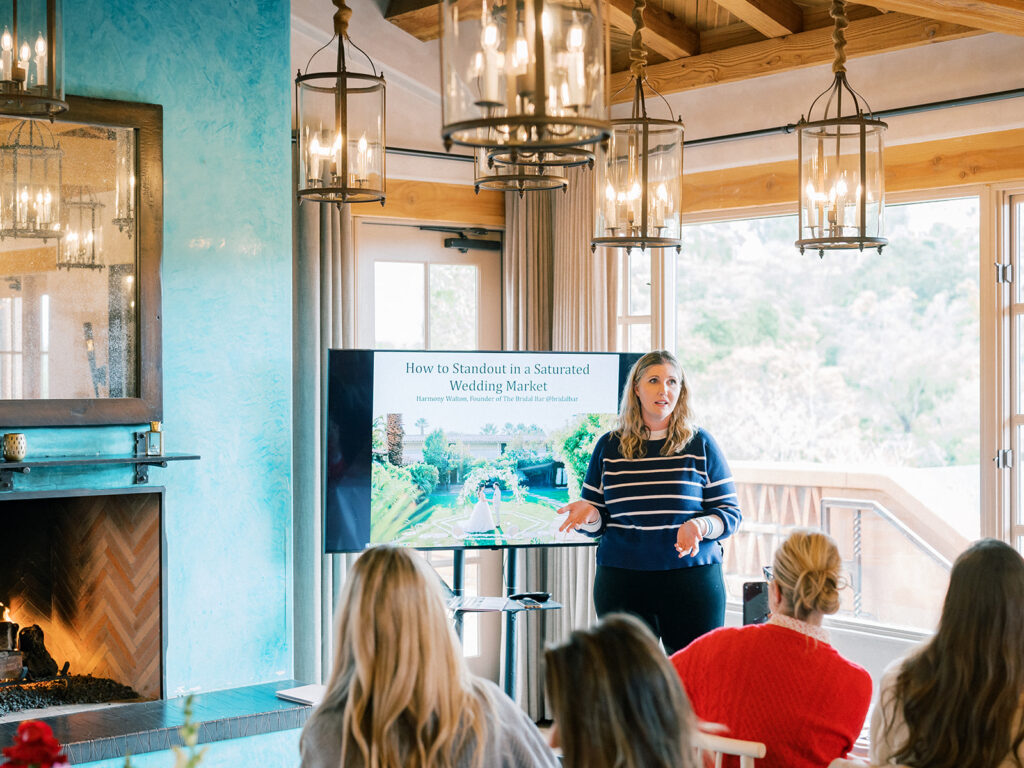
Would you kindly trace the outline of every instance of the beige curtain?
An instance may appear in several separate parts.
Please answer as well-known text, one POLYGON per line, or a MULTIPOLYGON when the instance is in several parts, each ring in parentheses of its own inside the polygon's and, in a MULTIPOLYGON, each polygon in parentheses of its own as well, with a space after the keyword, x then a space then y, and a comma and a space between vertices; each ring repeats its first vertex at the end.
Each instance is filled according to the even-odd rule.
MULTIPOLYGON (((609 256, 601 249, 594 255, 589 246, 593 225, 593 194, 592 173, 583 169, 570 169, 567 192, 528 193, 521 201, 516 195, 506 194, 506 245, 504 257, 505 348, 520 350, 607 351, 614 349, 616 272, 609 256)), ((593 607, 592 587, 596 565, 593 547, 520 550, 518 557, 517 582, 519 589, 547 591, 564 606, 561 610, 520 614, 516 655, 516 700, 534 720, 545 719, 542 668, 544 646, 563 641, 574 628, 589 626, 596 618, 593 607)))
POLYGON ((344 582, 350 556, 323 554, 321 499, 323 430, 322 399, 328 348, 354 347, 355 274, 351 216, 347 206, 301 202, 293 211, 295 251, 293 261, 293 385, 294 399, 293 422, 294 446, 293 454, 294 676, 302 682, 323 682, 330 671, 333 647, 334 606, 344 582))

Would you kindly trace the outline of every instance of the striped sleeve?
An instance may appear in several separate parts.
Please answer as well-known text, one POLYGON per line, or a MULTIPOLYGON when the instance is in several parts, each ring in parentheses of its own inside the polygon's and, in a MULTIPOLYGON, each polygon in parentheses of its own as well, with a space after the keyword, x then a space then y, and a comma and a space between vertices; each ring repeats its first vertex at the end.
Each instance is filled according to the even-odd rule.
POLYGON ((600 512, 600 520, 594 524, 581 526, 578 532, 594 537, 601 535, 606 527, 608 515, 604 493, 603 474, 603 460, 608 438, 607 432, 599 438, 595 445, 581 489, 581 498, 595 507, 600 512))
POLYGON ((703 489, 702 510, 705 515, 713 515, 721 520, 723 528, 716 538, 724 538, 735 532, 742 519, 734 479, 724 455, 712 437, 705 432, 706 443, 705 447, 707 482, 703 489))

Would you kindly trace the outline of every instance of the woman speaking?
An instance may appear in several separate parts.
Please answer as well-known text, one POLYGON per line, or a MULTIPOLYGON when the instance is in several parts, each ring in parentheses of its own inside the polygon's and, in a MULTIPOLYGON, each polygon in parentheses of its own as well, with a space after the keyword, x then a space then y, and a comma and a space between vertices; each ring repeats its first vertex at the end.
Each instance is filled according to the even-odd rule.
POLYGON ((581 499, 558 510, 567 516, 559 528, 600 537, 594 588, 595 606, 599 617, 614 612, 628 612, 645 621, 670 655, 704 633, 723 625, 726 599, 722 570, 722 539, 735 531, 741 520, 732 474, 720 449, 708 433, 693 424, 685 379, 677 359, 667 351, 652 351, 634 364, 622 398, 617 428, 598 438, 582 488, 581 499))

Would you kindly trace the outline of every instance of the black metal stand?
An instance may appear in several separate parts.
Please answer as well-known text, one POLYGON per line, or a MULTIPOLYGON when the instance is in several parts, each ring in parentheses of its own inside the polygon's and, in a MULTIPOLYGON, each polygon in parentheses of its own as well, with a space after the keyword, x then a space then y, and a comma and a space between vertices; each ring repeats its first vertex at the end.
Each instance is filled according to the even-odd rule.
MULTIPOLYGON (((456 596, 462 596, 464 589, 464 568, 465 554, 463 549, 453 550, 453 579, 452 590, 456 596)), ((454 616, 454 625, 456 633, 461 643, 463 639, 463 611, 455 611, 454 616)))
MULTIPOLYGON (((506 694, 514 700, 516 677, 516 657, 517 611, 511 611, 506 613, 504 688, 506 694)), ((507 550, 508 557, 507 561, 506 588, 506 597, 518 593, 517 556, 517 549, 513 547, 507 550)))

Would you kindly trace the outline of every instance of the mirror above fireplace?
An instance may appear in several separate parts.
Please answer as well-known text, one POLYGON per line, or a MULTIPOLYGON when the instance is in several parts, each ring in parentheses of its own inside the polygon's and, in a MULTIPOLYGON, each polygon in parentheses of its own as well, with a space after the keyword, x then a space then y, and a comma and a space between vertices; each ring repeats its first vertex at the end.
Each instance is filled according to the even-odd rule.
POLYGON ((162 110, 161 106, 68 96, 69 110, 52 122, 0 116, 0 424, 9 427, 135 424, 162 419, 160 262, 162 253, 162 110))

